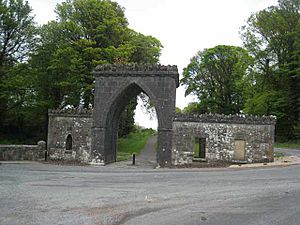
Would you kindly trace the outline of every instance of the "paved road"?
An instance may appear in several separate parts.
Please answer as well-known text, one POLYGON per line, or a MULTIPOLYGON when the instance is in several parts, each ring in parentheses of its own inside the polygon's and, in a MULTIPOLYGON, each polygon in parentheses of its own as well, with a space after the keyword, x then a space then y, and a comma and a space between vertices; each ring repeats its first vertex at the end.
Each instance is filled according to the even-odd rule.
POLYGON ((203 225, 277 225, 281 224, 294 225, 300 225, 300 166, 294 166, 279 168, 237 170, 229 169, 176 170, 166 169, 142 169, 138 167, 132 167, 128 169, 107 167, 81 167, 48 165, 47 164, 0 164, 0 225, 35 225, 39 224, 64 225, 155 225, 203 225))
POLYGON ((296 156, 300 157, 300 149, 296 149, 282 148, 275 148, 274 151, 276 152, 280 152, 284 153, 289 156, 296 156))
POLYGON ((137 164, 142 164, 147 166, 147 165, 151 167, 155 167, 157 163, 156 155, 157 155, 156 149, 157 141, 157 136, 151 136, 148 140, 146 144, 141 152, 137 157, 137 164))

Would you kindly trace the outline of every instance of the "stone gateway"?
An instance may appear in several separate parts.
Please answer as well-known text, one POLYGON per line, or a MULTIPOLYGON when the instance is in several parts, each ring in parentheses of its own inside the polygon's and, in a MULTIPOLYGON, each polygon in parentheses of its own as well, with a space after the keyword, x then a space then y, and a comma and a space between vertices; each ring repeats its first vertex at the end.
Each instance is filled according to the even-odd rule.
POLYGON ((172 120, 175 109, 176 88, 179 86, 178 76, 178 71, 176 66, 146 65, 143 66, 134 64, 132 65, 110 65, 98 66, 93 72, 96 78, 96 85, 94 99, 94 111, 92 133, 92 155, 93 161, 98 162, 110 163, 116 161, 116 148, 118 124, 119 119, 122 112, 131 99, 142 92, 146 94, 150 99, 156 110, 158 119, 158 146, 157 161, 160 166, 170 165, 171 161, 172 131, 172 120))
POLYGON ((146 94, 156 109, 158 120, 158 139, 157 164, 162 167, 174 165, 190 164, 194 161, 215 161, 242 162, 247 163, 273 161, 273 152, 274 134, 276 119, 272 117, 256 117, 241 115, 228 116, 222 115, 175 115, 175 106, 176 89, 179 84, 179 78, 177 66, 147 65, 100 65, 93 72, 95 79, 94 110, 75 109, 77 110, 49 110, 48 143, 48 149, 51 159, 70 159, 88 163, 105 165, 116 161, 116 148, 118 124, 121 113, 130 100, 142 92, 146 94))

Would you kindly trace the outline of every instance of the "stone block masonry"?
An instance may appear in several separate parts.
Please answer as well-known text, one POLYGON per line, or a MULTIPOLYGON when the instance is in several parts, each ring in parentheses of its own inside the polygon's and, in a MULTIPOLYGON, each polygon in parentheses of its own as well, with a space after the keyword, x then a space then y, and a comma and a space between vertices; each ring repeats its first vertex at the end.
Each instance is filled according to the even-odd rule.
POLYGON ((158 166, 165 167, 176 165, 189 164, 195 161, 221 161, 243 163, 266 162, 273 161, 273 152, 274 134, 276 119, 272 117, 259 117, 240 115, 182 115, 175 115, 175 103, 176 89, 179 84, 179 74, 176 66, 151 65, 141 65, 137 64, 123 65, 116 64, 112 65, 101 65, 96 67, 93 72, 95 79, 94 110, 49 110, 48 147, 51 159, 73 160, 100 165, 116 162, 118 123, 121 113, 130 100, 142 92, 147 94, 155 108, 158 118, 158 141, 157 162, 158 166))
MULTIPOLYGON (((161 143, 167 140, 172 140, 171 153, 164 149, 162 150, 161 154, 165 153, 171 155, 171 165, 179 165, 190 164, 196 161, 218 161, 236 163, 246 163, 269 162, 273 162, 273 154, 274 134, 276 119, 273 117, 262 117, 239 115, 213 115, 209 114, 197 115, 192 115, 178 114, 173 117, 172 129, 158 130, 161 143)), ((93 155, 91 146, 92 138, 92 127, 93 121, 92 114, 92 110, 49 110, 49 119, 48 148, 50 155, 50 159, 61 160, 73 160, 86 163, 93 163, 93 155)), ((104 138, 98 137, 99 142, 104 142, 104 138)))
POLYGON ((173 129, 172 160, 172 164, 177 165, 190 164, 194 161, 217 161, 241 163, 273 162, 273 153, 274 135, 276 119, 273 117, 259 117, 240 115, 232 115, 228 116, 224 115, 213 115, 209 114, 199 115, 188 115, 178 114, 174 116, 173 129), (202 151, 204 151, 202 157, 196 154, 197 150, 201 151, 201 146, 196 145, 197 140, 201 140, 203 140, 202 151))
POLYGON ((134 64, 124 65, 114 64, 112 65, 103 65, 97 66, 93 72, 95 79, 94 110, 92 134, 92 162, 96 164, 103 164, 112 163, 116 161, 118 123, 121 113, 132 98, 143 92, 149 97, 151 102, 154 106, 158 117, 158 141, 157 164, 162 167, 171 165, 172 129, 172 120, 175 109, 176 88, 179 86, 179 76, 177 66, 169 66, 145 64, 144 65, 134 64))
POLYGON ((88 163, 90 159, 91 153, 91 141, 92 119, 92 110, 76 109, 71 109, 67 110, 49 110, 48 115, 49 115, 48 130, 48 144, 49 158, 55 160, 67 160, 76 161, 84 163, 88 163))
MULTIPOLYGON (((158 139, 157 164, 161 167, 168 167, 172 165, 179 165, 190 164, 195 161, 215 161, 244 163, 273 162, 273 149, 276 118, 272 117, 260 117, 240 115, 213 115, 209 114, 195 115, 175 114, 175 105, 176 89, 179 84, 179 74, 176 66, 130 64, 126 65, 112 64, 114 65, 101 65, 96 67, 93 72, 95 80, 94 109, 89 110, 83 109, 49 110, 48 139, 47 149, 49 153, 49 158, 55 160, 68 160, 100 165, 116 162, 118 130, 118 125, 121 113, 132 98, 143 92, 149 97, 156 110, 158 118, 158 139)), ((31 146, 0 146, 0 160, 37 160, 41 155, 43 147, 31 146)))
POLYGON ((0 161, 21 161, 23 160, 36 161, 44 158, 44 154, 46 149, 46 143, 43 141, 39 141, 37 145, 0 145, 0 161))

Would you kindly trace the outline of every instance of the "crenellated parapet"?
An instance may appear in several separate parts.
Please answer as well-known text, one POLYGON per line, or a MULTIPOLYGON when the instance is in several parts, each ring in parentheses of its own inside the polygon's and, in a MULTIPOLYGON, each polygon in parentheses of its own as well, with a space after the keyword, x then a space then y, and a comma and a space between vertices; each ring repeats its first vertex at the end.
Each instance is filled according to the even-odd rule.
POLYGON ((157 64, 137 64, 134 63, 130 64, 110 64, 98 65, 94 70, 95 73, 107 73, 112 72, 110 73, 120 72, 124 72, 124 71, 136 73, 137 72, 156 72, 174 73, 178 73, 178 69, 176 65, 166 65, 168 66, 157 64))
POLYGON ((231 115, 215 114, 186 114, 178 113, 180 114, 175 114, 173 118, 173 121, 187 122, 192 122, 213 123, 223 123, 240 124, 244 124, 263 125, 275 125, 276 123, 276 117, 274 116, 256 116, 240 114, 231 115))
POLYGON ((69 109, 49 109, 48 111, 48 115, 51 116, 56 116, 73 117, 92 117, 93 111, 93 109, 75 108, 71 108, 69 109))
POLYGON ((99 65, 94 69, 93 74, 93 75, 97 77, 102 76, 102 77, 115 76, 129 76, 133 77, 140 76, 138 77, 161 76, 166 76, 174 78, 176 80, 177 88, 179 84, 179 76, 178 69, 176 65, 166 65, 168 66, 157 64, 137 64, 133 63, 131 64, 109 64, 99 65))

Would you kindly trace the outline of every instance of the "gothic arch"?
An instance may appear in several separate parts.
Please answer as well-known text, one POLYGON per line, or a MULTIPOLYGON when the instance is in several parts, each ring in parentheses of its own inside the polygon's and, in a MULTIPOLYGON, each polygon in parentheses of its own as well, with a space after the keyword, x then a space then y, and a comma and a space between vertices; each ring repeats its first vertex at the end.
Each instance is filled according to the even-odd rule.
MULTIPOLYGON (((159 111, 156 109, 157 101, 155 101, 155 94, 151 93, 153 92, 139 80, 131 81, 130 80, 126 82, 119 88, 116 91, 111 97, 111 101, 110 101, 108 106, 104 108, 103 107, 103 112, 102 116, 104 121, 107 121, 107 116, 111 114, 114 110, 117 107, 113 105, 115 105, 122 104, 123 106, 122 102, 118 101, 122 96, 127 96, 127 98, 129 93, 129 97, 131 99, 125 100, 124 104, 122 111, 128 103, 128 101, 139 94, 142 92, 147 95, 154 106, 156 110, 157 115, 157 116, 159 119, 160 115, 161 111, 157 112, 159 111), (130 93, 133 89, 136 93, 130 93)), ((160 120, 158 119, 158 125, 160 128, 160 120)))
MULTIPOLYGON (((106 132, 105 134, 106 138, 105 142, 106 150, 107 161, 111 161, 112 162, 116 160, 116 153, 117 145, 116 147, 118 125, 121 114, 129 102, 133 97, 135 97, 142 92, 144 93, 152 100, 153 98, 149 97, 151 94, 150 95, 135 82, 133 82, 117 94, 117 96, 113 96, 112 99, 111 105, 108 107, 109 109, 106 115, 106 132)), ((161 113, 156 110, 157 112, 158 117, 158 121, 159 125, 161 123, 159 115, 161 113)), ((154 105, 154 108, 156 106, 155 102, 151 101, 154 105)))
POLYGON ((177 67, 154 65, 150 66, 130 65, 104 65, 96 68, 94 72, 96 79, 94 111, 94 118, 92 144, 93 161, 107 163, 115 162, 116 158, 116 147, 118 123, 121 113, 130 100, 142 92, 146 94, 154 105, 158 116, 158 146, 157 161, 160 166, 165 166, 170 165, 171 161, 172 125, 172 120, 175 109, 175 105, 176 87, 178 87, 178 74, 177 67))

